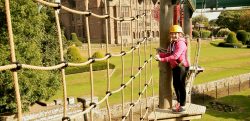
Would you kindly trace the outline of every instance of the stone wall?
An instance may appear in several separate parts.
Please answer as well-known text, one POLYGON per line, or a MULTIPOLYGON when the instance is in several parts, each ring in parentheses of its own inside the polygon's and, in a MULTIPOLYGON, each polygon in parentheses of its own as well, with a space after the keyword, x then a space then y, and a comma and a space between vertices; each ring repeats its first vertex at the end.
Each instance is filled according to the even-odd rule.
MULTIPOLYGON (((227 88, 229 83, 229 85, 238 85, 240 85, 238 84, 249 82, 249 87, 250 85, 250 73, 246 73, 248 74, 243 74, 226 78, 222 79, 193 86, 192 91, 194 93, 203 93, 204 89, 207 93, 207 91, 212 91, 216 89, 227 88)), ((46 121, 50 120, 55 121, 61 121, 63 116, 63 106, 61 105, 50 110, 46 110, 34 113, 24 114, 23 119, 25 121, 35 120, 36 121, 46 121)), ((69 104, 68 109, 68 116, 73 115, 83 111, 82 110, 84 106, 88 106, 90 102, 90 98, 86 97, 81 97, 81 99, 79 98, 77 102, 73 104, 69 104)), ((107 120, 108 115, 106 107, 101 109, 97 106, 93 111, 94 115, 94 119, 100 121, 107 120)), ((121 119, 122 113, 122 107, 120 103, 119 105, 115 105, 111 106, 110 107, 112 118, 119 117, 116 119, 121 119)), ((155 103, 154 107, 157 107, 158 101, 158 97, 149 97, 148 96, 147 101, 148 102, 147 107, 150 107, 151 110, 153 106, 153 102, 155 103)), ((7 115, 5 116, 0 116, 0 120, 3 121, 16 121, 17 116, 13 115, 7 115)), ((85 117, 81 115, 75 119, 71 119, 74 121, 84 121, 84 118, 88 117, 88 115, 85 115, 85 117)), ((140 111, 140 104, 138 103, 133 109, 134 113, 140 111)), ((146 104, 146 100, 145 98, 141 100, 143 110, 145 110, 146 104)), ((130 102, 129 102, 125 104, 125 108, 124 112, 126 113, 127 112, 130 105, 130 102)), ((94 97, 94 102, 98 103, 98 97, 94 97)))
POLYGON ((249 87, 250 85, 250 73, 245 73, 247 74, 243 74, 239 75, 226 78, 210 82, 204 83, 198 85, 194 85, 192 89, 192 92, 195 93, 203 93, 203 91, 207 92, 212 91, 217 89, 226 88, 231 85, 239 85, 248 81, 249 81, 249 87))

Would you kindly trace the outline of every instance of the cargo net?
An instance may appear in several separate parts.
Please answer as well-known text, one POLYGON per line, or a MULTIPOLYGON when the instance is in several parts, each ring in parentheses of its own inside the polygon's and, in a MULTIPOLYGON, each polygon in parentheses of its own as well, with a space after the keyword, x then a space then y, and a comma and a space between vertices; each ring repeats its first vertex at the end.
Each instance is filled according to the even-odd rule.
MULTIPOLYGON (((93 109, 105 102, 106 104, 108 120, 112 119, 110 108, 109 97, 116 93, 121 92, 122 115, 119 120, 133 120, 133 112, 134 114, 133 108, 139 105, 140 109, 140 115, 139 119, 134 119, 135 120, 142 120, 147 119, 148 114, 150 110, 154 110, 154 105, 149 107, 147 90, 150 86, 152 90, 152 97, 154 97, 154 90, 152 70, 152 44, 151 40, 153 39, 152 34, 152 18, 151 11, 146 11, 147 7, 153 6, 153 4, 150 0, 142 2, 139 4, 137 0, 129 0, 130 6, 129 17, 123 17, 121 10, 121 1, 119 0, 119 4, 118 17, 111 16, 108 12, 107 0, 103 0, 105 10, 103 14, 99 15, 89 11, 89 1, 85 0, 85 6, 86 10, 82 11, 76 10, 65 6, 60 3, 54 2, 49 2, 41 0, 33 0, 41 5, 54 8, 55 20, 57 28, 58 41, 58 45, 60 49, 60 64, 55 65, 51 66, 41 66, 31 65, 23 63, 18 63, 16 58, 14 46, 15 46, 12 28, 10 9, 10 5, 9 0, 5 0, 6 14, 11 57, 11 64, 5 65, 0 65, 0 71, 11 70, 15 91, 15 95, 17 103, 18 120, 22 120, 22 104, 20 96, 19 86, 18 81, 18 70, 23 69, 23 71, 28 70, 41 70, 45 71, 56 70, 61 70, 61 80, 63 87, 63 115, 62 120, 66 120, 77 119, 77 117, 86 114, 88 114, 91 121, 96 120, 92 118, 94 116, 93 109), (78 63, 67 62, 64 58, 65 58, 63 53, 64 51, 62 37, 62 32, 60 27, 59 16, 59 10, 64 10, 73 14, 76 14, 84 16, 86 24, 87 45, 87 51, 89 59, 86 62, 78 63), (90 86, 90 94, 91 102, 89 106, 81 112, 74 114, 69 115, 68 111, 66 83, 65 76, 65 68, 70 67, 77 67, 84 66, 89 64, 90 71, 89 69, 90 85, 83 85, 86 87, 90 86), (139 39, 139 34, 134 40, 132 34, 131 35, 131 49, 126 51, 124 48, 124 44, 122 36, 119 39, 121 48, 119 53, 111 53, 109 48, 110 48, 109 38, 108 36, 109 30, 108 25, 110 20, 117 21, 120 34, 121 35, 122 29, 122 23, 130 23, 131 26, 133 23, 136 27, 136 34, 138 34, 138 26, 142 26, 143 30, 143 34, 139 39), (105 57, 101 58, 95 58, 91 57, 92 52, 91 45, 91 39, 89 26, 90 26, 89 22, 90 16, 97 18, 101 20, 105 20, 106 27, 105 32, 106 48, 106 52, 105 57), (106 76, 107 86, 103 97, 100 101, 96 102, 93 101, 93 97, 95 96, 94 87, 95 84, 92 64, 99 61, 103 61, 104 59, 107 63, 107 74, 106 76), (111 79, 109 63, 110 63, 109 58, 121 57, 121 81, 120 86, 116 89, 112 91, 110 87, 111 83, 111 79), (129 56, 131 57, 126 61, 132 61, 130 66, 131 66, 130 76, 128 80, 125 80, 125 67, 126 63, 125 58, 129 56), (137 99, 133 96, 134 90, 134 85, 133 84, 136 78, 138 79, 139 83, 139 95, 137 99), (125 91, 131 93, 130 105, 127 108, 125 105, 125 91), (146 17, 150 18, 150 32, 147 36, 146 29, 146 17), (134 70, 135 65, 134 63, 136 55, 139 60, 139 65, 138 70, 134 70), (133 1, 137 9, 140 4, 141 7, 133 12, 131 10, 131 5, 133 1), (142 107, 142 100, 144 97, 146 101, 145 106, 146 107, 142 107), (146 76, 144 78, 142 81, 142 74, 146 76), (125 90, 126 87, 131 89, 125 90), (135 53, 136 49, 139 51, 135 53), (142 25, 139 25, 140 22, 142 25)), ((131 28, 129 33, 132 33, 132 29, 131 28)), ((97 0, 98 4, 101 0, 97 0)))

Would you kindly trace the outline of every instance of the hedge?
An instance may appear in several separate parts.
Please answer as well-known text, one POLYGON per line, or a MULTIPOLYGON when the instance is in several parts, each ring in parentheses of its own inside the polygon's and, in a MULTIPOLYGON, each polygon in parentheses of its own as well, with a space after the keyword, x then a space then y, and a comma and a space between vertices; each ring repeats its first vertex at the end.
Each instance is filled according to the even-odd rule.
POLYGON ((247 42, 249 39, 248 35, 249 36, 248 34, 249 33, 244 30, 238 30, 236 35, 237 39, 243 43, 243 44, 247 44, 247 42))
POLYGON ((192 32, 192 36, 196 38, 200 37, 199 36, 199 32, 197 30, 193 30, 192 32))
POLYGON ((238 39, 236 38, 236 34, 234 32, 230 32, 228 35, 227 39, 226 37, 226 42, 229 43, 238 43, 238 39))
POLYGON ((211 31, 207 30, 201 30, 201 38, 206 38, 210 37, 211 33, 211 31))
POLYGON ((217 32, 217 36, 220 37, 224 37, 228 35, 231 31, 227 28, 223 28, 225 29, 221 29, 217 32))
MULTIPOLYGON (((74 74, 78 73, 87 72, 90 70, 89 67, 89 65, 84 65, 86 66, 76 67, 67 67, 65 70, 66 75, 70 74, 74 74)), ((107 69, 107 63, 104 61, 97 61, 99 62, 95 62, 92 64, 93 70, 94 71, 104 70, 107 69)), ((115 67, 115 65, 111 63, 109 63, 109 65, 110 69, 114 69, 115 67)))
POLYGON ((230 43, 222 42, 217 45, 220 47, 230 47, 235 48, 233 47, 241 48, 243 45, 240 43, 230 43))

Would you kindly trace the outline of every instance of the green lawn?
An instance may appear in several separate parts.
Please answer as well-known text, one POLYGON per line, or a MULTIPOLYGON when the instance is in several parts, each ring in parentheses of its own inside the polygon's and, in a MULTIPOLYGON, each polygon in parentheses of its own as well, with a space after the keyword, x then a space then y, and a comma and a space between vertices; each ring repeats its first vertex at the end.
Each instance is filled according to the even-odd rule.
POLYGON ((224 112, 213 109, 208 109, 206 110, 206 114, 201 118, 203 119, 195 120, 193 121, 249 121, 250 119, 250 89, 247 89, 247 90, 240 92, 235 93, 232 95, 217 99, 217 101, 222 102, 225 104, 232 106, 237 107, 235 111, 231 112, 224 112))
MULTIPOLYGON (((205 71, 198 75, 194 83, 197 84, 215 80, 226 77, 250 72, 250 50, 245 48, 240 49, 234 48, 222 48, 213 46, 210 42, 206 41, 202 41, 200 57, 199 61, 199 65, 205 68, 205 71)), ((66 75, 67 85, 67 95, 77 97, 81 96, 90 95, 90 78, 89 73, 81 73, 77 74, 66 75)), ((94 72, 94 95, 99 97, 101 100, 105 94, 107 87, 106 71, 100 71, 98 72, 94 72)), ((111 78, 111 82, 110 87, 112 91, 118 89, 122 81, 122 64, 121 57, 111 57, 110 62, 116 65, 116 69, 111 78)), ((150 67, 148 64, 147 69, 147 76, 145 76, 145 68, 141 75, 141 79, 139 79, 139 75, 134 81, 134 85, 133 89, 134 101, 138 97, 140 81, 141 83, 141 89, 145 82, 145 78, 149 79, 150 75, 150 67)), ((158 82, 159 76, 158 63, 155 61, 153 61, 152 65, 152 71, 153 75, 154 85, 155 94, 158 95, 158 82)), ((125 75, 125 83, 131 75, 131 66, 132 54, 127 54, 124 59, 125 63, 125 67, 124 71, 125 75)), ((145 59, 145 54, 147 59, 150 54, 150 47, 144 48, 142 44, 142 48, 140 50, 140 63, 143 64, 145 59)), ((139 58, 138 53, 139 49, 136 49, 134 57, 134 69, 133 67, 134 74, 138 71, 139 63, 139 58)), ((120 93, 116 93, 111 96, 109 100, 112 104, 119 103, 121 102, 121 98, 120 93)), ((130 85, 126 88, 125 95, 125 101, 129 101, 131 96, 131 87, 130 85)), ((52 101, 53 99, 62 98, 62 89, 54 96, 49 100, 52 101)), ((114 47, 110 49, 111 53, 120 53, 120 47, 114 47)), ((196 43, 195 40, 191 42, 192 53, 191 59, 193 59, 194 51, 196 43)), ((152 48, 159 47, 158 43, 153 43, 152 48)), ((152 95, 152 86, 149 89, 148 96, 152 95)), ((83 56, 87 56, 87 50, 82 51, 83 56)), ((105 48, 101 49, 97 49, 105 54, 105 48)), ((129 47, 123 49, 128 50, 131 48, 129 47)), ((155 50, 153 50, 152 54, 155 54, 155 50)), ((93 52, 97 50, 93 50, 93 52)))

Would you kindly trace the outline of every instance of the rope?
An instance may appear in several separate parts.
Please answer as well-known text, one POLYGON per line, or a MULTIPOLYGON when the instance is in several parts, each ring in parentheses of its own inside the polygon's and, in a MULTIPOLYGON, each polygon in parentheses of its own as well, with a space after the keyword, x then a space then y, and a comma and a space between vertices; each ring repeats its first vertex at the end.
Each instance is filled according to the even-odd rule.
MULTIPOLYGON (((109 43, 108 34, 109 36, 108 32, 109 34, 108 25, 108 19, 105 19, 105 25, 106 39, 105 37, 106 41, 106 53, 109 53, 109 43)), ((110 91, 110 83, 111 79, 110 78, 111 76, 109 74, 109 67, 110 69, 109 64, 109 60, 107 57, 107 89, 106 93, 107 95, 110 91)), ((108 115, 108 120, 111 121, 111 113, 109 104, 109 100, 107 99, 109 99, 107 96, 106 103, 108 115)), ((105 10, 105 14, 108 14, 107 5, 107 0, 104 1, 105 10)))
POLYGON ((102 19, 110 18, 114 20, 123 22, 124 20, 124 22, 133 21, 137 19, 139 19, 145 16, 145 13, 136 15, 137 16, 131 17, 120 17, 120 18, 112 16, 107 14, 108 15, 99 15, 94 13, 87 10, 86 11, 82 11, 71 9, 67 7, 57 3, 48 2, 43 0, 33 0, 47 6, 55 8, 61 8, 61 9, 71 13, 76 14, 88 16, 91 16, 102 19))
MULTIPOLYGON (((132 60, 131 67, 131 78, 132 76, 133 74, 134 76, 134 69, 133 71, 134 63, 134 53, 135 55, 134 51, 130 51, 132 52, 132 57, 131 55, 132 60)), ((131 20, 130 25, 130 31, 132 43, 132 47, 134 47, 134 40, 132 32, 133 23, 131 20)), ((133 86, 134 88, 134 84, 132 80, 131 85, 131 96, 130 100, 131 104, 132 104, 134 97, 133 92, 134 94, 133 86)), ((130 121, 133 121, 133 107, 130 108, 132 109, 129 108, 130 111, 131 109, 130 113, 130 121)), ((134 0, 130 0, 130 10, 129 15, 132 16, 133 16, 132 9, 133 9, 132 6, 132 1, 134 0)))
MULTIPOLYGON (((87 38, 88 46, 88 57, 90 58, 92 54, 91 49, 90 36, 89 21, 89 17, 87 16, 85 17, 86 25, 87 38)), ((94 91, 94 87, 93 74, 93 70, 92 63, 89 64, 90 72, 89 70, 90 74, 90 82, 91 86, 90 84, 91 88, 91 103, 93 104, 94 91)), ((87 12, 89 8, 88 4, 89 6, 89 0, 85 0, 85 4, 86 10, 87 12)), ((94 111, 90 110, 90 121, 93 121, 93 112, 94 111)))
MULTIPOLYGON (((62 77, 63 95, 63 101, 64 99, 63 108, 63 115, 62 120, 69 119, 73 119, 84 114, 90 113, 90 120, 94 121, 92 109, 106 101, 106 104, 108 115, 109 120, 111 120, 111 116, 109 100, 108 100, 111 95, 116 93, 121 92, 122 102, 122 120, 125 120, 130 113, 131 115, 130 119, 133 120, 133 107, 140 103, 140 120, 144 120, 148 114, 149 110, 147 96, 147 90, 150 84, 153 84, 152 67, 152 42, 149 40, 152 39, 152 22, 150 28, 150 37, 146 37, 146 17, 152 13, 145 15, 146 9, 144 1, 143 6, 143 12, 144 13, 140 14, 140 9, 135 12, 137 13, 136 17, 127 17, 127 18, 123 15, 121 15, 122 10, 121 1, 119 0, 119 18, 111 17, 113 16, 108 15, 107 8, 107 0, 104 0, 105 11, 105 15, 98 15, 93 13, 88 10, 89 1, 87 0, 85 2, 86 11, 79 11, 68 8, 60 4, 56 3, 52 3, 41 0, 33 0, 44 5, 56 8, 54 12, 55 12, 55 19, 57 27, 57 33, 60 50, 60 59, 61 63, 59 64, 47 67, 33 65, 23 64, 16 62, 14 45, 12 28, 10 19, 9 2, 10 1, 6 0, 5 4, 6 6, 6 14, 7 18, 9 39, 11 50, 11 64, 0 66, 0 71, 8 70, 12 70, 17 102, 18 116, 18 120, 21 121, 22 119, 22 112, 20 95, 17 74, 16 70, 22 69, 41 70, 45 71, 54 70, 60 69, 62 77), (77 14, 85 15, 87 37, 88 47, 88 55, 89 59, 85 62, 81 63, 73 63, 64 61, 62 38, 60 25, 59 20, 59 15, 58 9, 62 9, 72 13, 77 14), (65 67, 72 66, 84 66, 89 65, 90 69, 89 74, 90 78, 91 94, 91 101, 90 106, 83 111, 79 113, 72 115, 68 116, 67 109, 67 92, 65 74, 65 67), (105 19, 106 43, 106 53, 105 57, 101 58, 91 58, 91 44, 90 40, 89 19, 90 15, 101 19, 105 19), (94 78, 92 64, 97 61, 104 61, 105 59, 107 62, 107 84, 106 95, 98 102, 93 102, 94 92, 94 78), (108 31, 108 19, 118 20, 120 27, 121 50, 120 54, 110 53, 109 48, 108 31), (121 85, 118 89, 114 90, 110 90, 110 80, 109 69, 109 59, 112 57, 121 57, 122 67, 122 72, 121 85), (130 50, 124 52, 124 44, 122 38, 122 22, 129 21, 130 23, 130 31, 132 42, 132 46, 130 50), (125 83, 125 55, 130 54, 130 52, 132 57, 131 70, 131 75, 128 81, 125 83), (125 93, 124 89, 131 84, 131 104, 127 112, 125 112, 124 97, 125 99, 124 93, 125 93), (134 89, 134 81, 139 75, 139 95, 138 99, 134 102, 134 89), (134 65, 134 55, 137 48, 138 50, 138 55, 139 65, 138 70, 135 74, 133 69, 134 65), (138 43, 134 44, 134 40, 132 34, 132 25, 134 20, 136 20, 136 37, 138 43), (141 99, 143 94, 145 94, 146 102, 146 110, 144 114, 142 114, 142 104, 141 99), (143 25, 143 34, 141 38, 139 35, 139 25, 140 17, 142 17, 143 25), (144 47, 144 63, 141 63, 141 55, 142 57, 140 47, 143 43, 144 47), (150 41, 150 56, 151 57, 147 58, 146 45, 147 47, 147 41, 150 41), (147 80, 147 64, 150 63, 150 78, 151 79, 147 80), (142 90, 142 70, 144 70, 145 78, 144 86, 142 90)), ((130 11, 129 16, 132 16, 132 0, 130 0, 130 11)), ((138 8, 138 2, 136 2, 136 8, 138 8)), ((153 93, 154 96, 154 90, 153 93)))
MULTIPOLYGON (((11 61, 12 63, 16 62, 16 57, 15 52, 14 41, 12 27, 10 11, 10 7, 9 0, 5 0, 6 17, 7 21, 8 33, 9 38, 9 42, 11 54, 11 61)), ((14 71, 12 71, 13 79, 14 83, 15 93, 17 104, 18 117, 18 121, 21 121, 22 119, 22 113, 21 100, 19 88, 18 77, 17 73, 17 69, 14 71)))
MULTIPOLYGON (((119 27, 119 31, 118 38, 120 34, 121 48, 121 52, 123 52, 123 40, 122 33, 123 35, 122 30, 122 25, 121 21, 118 21, 119 27)), ((122 70, 121 86, 121 88, 124 84, 124 58, 125 57, 121 56, 122 70)), ((124 96, 124 91, 122 88, 121 95, 122 100, 121 98, 122 108, 122 116, 124 113, 124 99, 125 101, 124 96)), ((119 9, 118 16, 121 17, 123 16, 124 17, 122 14, 121 9, 122 11, 121 0, 119 0, 119 9)), ((126 87, 122 87, 124 88, 126 87)))
MULTIPOLYGON (((64 117, 67 117, 67 93, 66 84, 65 73, 65 69, 63 68, 61 68, 61 72, 63 87, 63 103, 64 107, 63 114, 64 117)), ((61 35, 61 31, 59 19, 58 12, 57 10, 53 11, 55 12, 55 16, 57 28, 58 37, 59 41, 60 51, 60 56, 61 62, 64 62, 63 49, 62 39, 61 35)))

